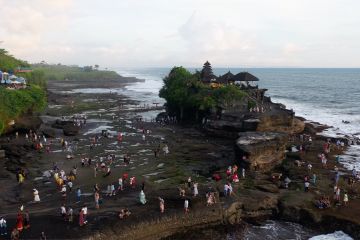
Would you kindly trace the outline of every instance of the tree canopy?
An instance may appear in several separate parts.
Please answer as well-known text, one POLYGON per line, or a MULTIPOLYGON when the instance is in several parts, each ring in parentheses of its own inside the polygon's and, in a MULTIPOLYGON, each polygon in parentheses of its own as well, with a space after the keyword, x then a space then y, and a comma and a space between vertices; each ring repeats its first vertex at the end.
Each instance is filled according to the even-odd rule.
POLYGON ((199 72, 192 73, 182 67, 174 67, 167 76, 163 79, 164 85, 160 91, 159 96, 165 99, 167 109, 171 115, 176 115, 182 120, 199 120, 199 117, 209 115, 211 111, 219 107, 224 108, 232 105, 236 101, 242 100, 247 94, 235 86, 229 85, 225 85, 219 88, 212 89, 209 84, 205 84, 201 81, 199 72))
POLYGON ((4 49, 0 49, 0 70, 8 72, 12 72, 19 67, 29 67, 29 64, 25 61, 20 60, 16 58, 11 55, 4 49))

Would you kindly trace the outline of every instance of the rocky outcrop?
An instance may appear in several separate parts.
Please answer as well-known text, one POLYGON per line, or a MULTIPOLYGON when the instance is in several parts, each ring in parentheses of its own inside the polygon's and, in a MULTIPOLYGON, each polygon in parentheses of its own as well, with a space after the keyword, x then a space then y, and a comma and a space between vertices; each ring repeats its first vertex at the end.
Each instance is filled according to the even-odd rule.
POLYGON ((62 129, 65 136, 75 136, 79 133, 80 129, 80 127, 76 126, 72 121, 68 121, 56 120, 51 126, 54 128, 58 129, 62 129))
POLYGON ((204 128, 207 133, 211 135, 221 137, 232 138, 236 139, 238 131, 239 132, 257 131, 264 132, 280 132, 290 134, 294 134, 303 132, 305 128, 305 122, 301 118, 295 117, 293 112, 285 109, 278 109, 263 113, 253 113, 248 112, 244 113, 239 112, 235 113, 227 113, 222 115, 220 119, 212 119, 207 121, 204 128))
POLYGON ((7 170, 11 172, 15 172, 20 168, 26 167, 27 163, 32 161, 30 160, 33 159, 34 155, 34 151, 35 149, 33 143, 29 142, 24 139, 15 139, 13 140, 8 142, 4 142, 0 143, 0 149, 3 149, 5 153, 6 160, 5 161, 5 166, 7 170))
POLYGON ((79 133, 80 129, 79 127, 74 125, 75 124, 68 124, 63 127, 63 132, 65 136, 75 136, 79 133))
POLYGON ((51 138, 55 138, 56 136, 56 131, 54 129, 47 127, 45 127, 41 129, 42 134, 46 137, 51 138))
POLYGON ((235 149, 236 161, 243 167, 252 169, 256 168, 259 170, 268 170, 272 168, 276 165, 282 162, 285 157, 286 143, 287 145, 288 135, 284 133, 272 132, 247 132, 243 133, 239 133, 239 137, 236 142, 235 149))
POLYGON ((258 124, 256 131, 269 132, 281 132, 285 133, 292 134, 300 133, 304 131, 305 125, 304 121, 298 118, 293 116, 290 111, 284 110, 282 111, 277 111, 273 113, 264 114, 260 116, 259 126, 258 124))
POLYGON ((31 130, 33 130, 33 131, 38 129, 42 123, 42 120, 37 116, 27 115, 25 115, 15 120, 15 124, 9 127, 6 131, 6 133, 23 132, 23 133, 28 132, 31 130))

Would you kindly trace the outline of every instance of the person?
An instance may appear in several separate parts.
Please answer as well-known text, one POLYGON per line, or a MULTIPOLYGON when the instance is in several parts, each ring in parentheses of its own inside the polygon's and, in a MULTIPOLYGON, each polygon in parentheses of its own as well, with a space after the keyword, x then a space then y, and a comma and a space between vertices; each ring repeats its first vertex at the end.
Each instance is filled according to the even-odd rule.
POLYGON ((226 182, 224 185, 224 195, 225 197, 228 196, 229 188, 229 186, 226 182))
POLYGON ((45 232, 41 232, 40 236, 40 240, 46 240, 47 238, 45 234, 45 232))
POLYGON ((308 171, 311 172, 312 168, 312 164, 310 162, 308 165, 308 171))
POLYGON ((310 183, 307 181, 306 180, 304 184, 305 188, 305 192, 308 192, 309 190, 310 183))
POLYGON ((24 182, 25 178, 24 174, 21 170, 18 174, 18 183, 21 184, 24 182))
POLYGON ((94 178, 96 178, 98 169, 97 163, 95 166, 94 164, 94 178))
POLYGON ((81 198, 81 192, 80 188, 77 188, 76 194, 77 198, 77 202, 80 202, 81 198))
POLYGON ((66 220, 67 214, 66 208, 64 204, 63 204, 60 209, 60 212, 63 219, 66 220))
POLYGON ((118 192, 119 190, 122 191, 123 191, 123 180, 121 176, 118 180, 118 186, 119 184, 118 188, 118 192))
POLYGON ((242 178, 245 179, 245 168, 242 168, 241 170, 242 178))
POLYGON ((86 205, 84 205, 82 209, 84 222, 86 225, 87 221, 88 210, 86 205))
POLYGON ((127 209, 121 209, 118 216, 119 216, 120 219, 123 219, 129 216, 130 216, 131 212, 127 209))
POLYGON ((338 165, 340 162, 340 156, 338 155, 336 155, 335 160, 338 165))
POLYGON ((352 175, 355 179, 357 175, 357 172, 355 166, 354 166, 352 170, 352 175))
POLYGON ((291 183, 291 179, 287 176, 284 181, 285 188, 288 189, 289 184, 291 183))
POLYGON ((228 194, 229 196, 233 195, 233 188, 230 182, 228 184, 228 194))
POLYGON ((239 178, 237 173, 237 169, 236 171, 234 166, 232 173, 232 181, 236 183, 240 182, 239 181, 239 178))
POLYGON ((66 186, 64 183, 62 186, 61 192, 63 199, 66 199, 66 186))
POLYGON ((83 226, 85 223, 84 218, 84 214, 82 209, 80 209, 79 214, 79 226, 83 226))
POLYGON ((68 220, 70 223, 73 222, 73 209, 70 207, 69 206, 67 214, 68 220))
POLYGON ((146 198, 145 194, 143 190, 142 189, 139 195, 140 203, 144 205, 146 204, 146 198))
POLYGON ((213 193, 212 192, 208 192, 206 195, 207 201, 207 206, 210 206, 214 204, 213 193))
POLYGON ((317 176, 314 172, 312 178, 313 185, 316 185, 317 176))
POLYGON ((185 199, 184 204, 184 212, 187 213, 189 212, 189 203, 188 199, 185 199))
POLYGON ((163 148, 164 156, 167 156, 169 153, 169 149, 166 143, 163 148))
POLYGON ((193 196, 196 197, 197 197, 199 193, 198 190, 198 183, 194 183, 193 186, 193 196))
POLYGON ((142 140, 145 141, 146 139, 146 137, 144 133, 142 136, 142 140))
POLYGON ((69 190, 69 192, 73 192, 72 191, 73 184, 72 181, 68 181, 67 186, 68 184, 69 190))
POLYGON ((133 188, 135 188, 136 184, 136 180, 135 176, 134 176, 130 178, 130 186, 133 188))
POLYGON ((97 209, 99 209, 99 201, 100 197, 99 192, 96 191, 94 195, 95 203, 96 210, 97 209))
POLYGON ((37 189, 33 189, 34 201, 35 202, 40 202, 40 200, 39 193, 37 189))
POLYGON ((335 195, 335 200, 338 202, 340 202, 340 194, 341 190, 340 192, 340 187, 337 187, 335 195))
POLYGON ((185 193, 186 195, 185 189, 181 188, 179 188, 179 193, 180 197, 185 197, 185 193))
POLYGON ((163 200, 160 196, 158 199, 159 199, 159 204, 160 212, 163 213, 164 213, 164 207, 165 209, 164 203, 165 205, 164 198, 163 200))
POLYGON ((30 222, 29 213, 27 210, 24 214, 24 229, 26 229, 30 228, 30 222))
POLYGON ((192 181, 191 177, 188 177, 187 183, 189 190, 191 187, 192 181))
POLYGON ((111 170, 110 166, 108 166, 106 172, 105 176, 104 174, 103 177, 107 177, 111 174, 111 170))
POLYGON ((344 195, 344 199, 343 199, 345 207, 346 206, 347 206, 349 199, 348 200, 348 195, 345 191, 344 195))
POLYGON ((0 235, 2 236, 7 235, 7 223, 5 219, 3 218, 5 217, 0 217, 0 235))
POLYGON ((116 186, 112 183, 110 187, 111 193, 110 194, 111 196, 115 196, 116 194, 115 187, 116 186))
POLYGON ((14 228, 11 233, 11 240, 19 240, 20 238, 20 231, 16 228, 14 228))
POLYGON ((16 228, 18 231, 22 231, 23 229, 23 217, 21 212, 19 212, 17 216, 16 224, 16 228))

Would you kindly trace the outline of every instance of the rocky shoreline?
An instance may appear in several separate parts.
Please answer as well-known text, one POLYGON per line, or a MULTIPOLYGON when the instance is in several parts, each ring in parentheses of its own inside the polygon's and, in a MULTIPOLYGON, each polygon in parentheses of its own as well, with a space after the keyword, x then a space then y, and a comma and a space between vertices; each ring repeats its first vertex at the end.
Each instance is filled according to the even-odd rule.
MULTIPOLYGON (((344 179, 352 173, 344 169, 340 169, 344 177, 340 183, 341 187, 351 192, 350 203, 348 207, 340 206, 320 210, 315 208, 314 201, 325 194, 332 197, 333 175, 335 156, 345 150, 334 148, 328 156, 329 161, 327 169, 323 169, 317 155, 322 152, 324 138, 316 134, 326 127, 306 124, 303 119, 297 118, 284 110, 279 110, 274 113, 244 116, 225 115, 221 120, 209 122, 205 129, 171 124, 165 126, 155 122, 137 122, 143 113, 156 113, 159 109, 139 109, 140 104, 127 96, 110 93, 111 88, 123 88, 127 82, 113 83, 84 82, 80 85, 68 81, 64 82, 49 83, 49 101, 50 105, 42 119, 43 123, 38 132, 43 134, 53 141, 51 154, 36 151, 31 143, 15 138, 10 134, 2 138, 0 148, 5 150, 6 159, 1 161, 0 183, 6 192, 0 198, 1 214, 5 215, 11 227, 15 225, 16 211, 22 203, 29 209, 32 223, 31 228, 22 234, 25 239, 37 239, 41 231, 45 231, 50 239, 182 239, 186 238, 199 239, 211 235, 211 239, 220 239, 229 232, 245 227, 247 222, 259 224, 266 219, 276 219, 300 223, 321 232, 343 230, 355 239, 360 239, 359 221, 356 215, 360 202, 358 195, 359 190, 357 185, 350 189, 344 179), (147 205, 141 206, 138 202, 139 185, 134 189, 128 188, 113 198, 103 196, 104 204, 97 211, 93 206, 93 195, 84 196, 84 203, 88 204, 90 210, 88 226, 80 228, 76 223, 70 224, 63 222, 59 215, 61 198, 52 179, 47 179, 42 176, 44 171, 52 168, 54 162, 67 171, 75 164, 80 165, 80 159, 84 154, 95 159, 105 156, 109 153, 116 153, 116 160, 114 164, 111 177, 107 179, 99 177, 94 179, 92 168, 80 168, 75 187, 80 186, 85 193, 91 193, 93 184, 98 183, 104 190, 109 182, 115 182, 125 171, 146 183, 147 205), (233 184, 235 194, 231 197, 222 196, 224 180, 217 182, 212 180, 214 172, 226 179, 226 168, 235 163, 248 168, 245 179, 233 184), (187 188, 186 193, 191 202, 189 215, 185 215, 182 210, 184 198, 179 196, 177 188, 184 185, 190 175, 199 185, 200 197, 191 197, 191 190, 187 188), (86 127, 79 129, 65 129, 57 119, 83 113, 87 113, 88 121, 86 127), (88 146, 90 137, 100 134, 104 128, 114 135, 118 132, 124 132, 124 143, 118 145, 115 138, 101 138, 98 146, 90 153, 88 146), (318 184, 311 186, 310 192, 305 193, 303 189, 303 177, 309 173, 306 167, 309 162, 313 165, 312 171, 318 175, 318 184), (77 146, 73 160, 67 160, 58 140, 67 132, 65 139, 77 146), (154 158, 152 151, 158 143, 166 141, 171 151, 169 156, 154 158), (71 94, 72 89, 109 87, 109 93, 94 94, 89 93, 71 94), (217 191, 217 204, 207 207, 204 195, 209 187, 217 191), (273 180, 273 175, 279 173, 288 176, 293 180, 288 189, 281 188, 281 182, 273 180), (21 166, 28 174, 25 184, 18 186, 14 173, 21 166), (131 209, 132 214, 127 220, 119 220, 116 212, 125 207, 131 209), (31 203, 32 195, 31 191, 35 186, 44 198, 40 204, 31 203), (166 214, 159 214, 157 196, 164 198, 166 203, 166 214), (306 153, 291 152, 292 146, 307 145, 306 153), (122 155, 129 152, 132 161, 128 167, 122 163, 122 155), (300 140, 300 134, 306 134, 314 139, 311 144, 300 140), (144 143, 141 139, 142 129, 152 130, 144 143), (306 163, 300 168, 295 164, 296 160, 306 163), (244 161, 239 157, 244 155, 250 156, 244 161)), ((80 208, 70 196, 68 203, 76 209, 80 208)), ((22 130, 37 129, 32 126, 27 128, 22 125, 22 130)), ((22 139, 25 131, 21 131, 20 135, 22 139)))

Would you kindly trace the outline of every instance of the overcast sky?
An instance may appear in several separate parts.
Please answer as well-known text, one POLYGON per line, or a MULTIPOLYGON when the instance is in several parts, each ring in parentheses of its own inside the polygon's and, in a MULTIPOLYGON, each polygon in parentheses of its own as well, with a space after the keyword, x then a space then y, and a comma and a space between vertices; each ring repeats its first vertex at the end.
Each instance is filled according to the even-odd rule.
POLYGON ((0 48, 5 48, 18 57, 33 62, 44 60, 51 63, 90 65, 98 64, 104 67, 166 67, 178 65, 199 67, 208 59, 216 67, 360 67, 360 0, 354 0, 0 0, 0 48))

